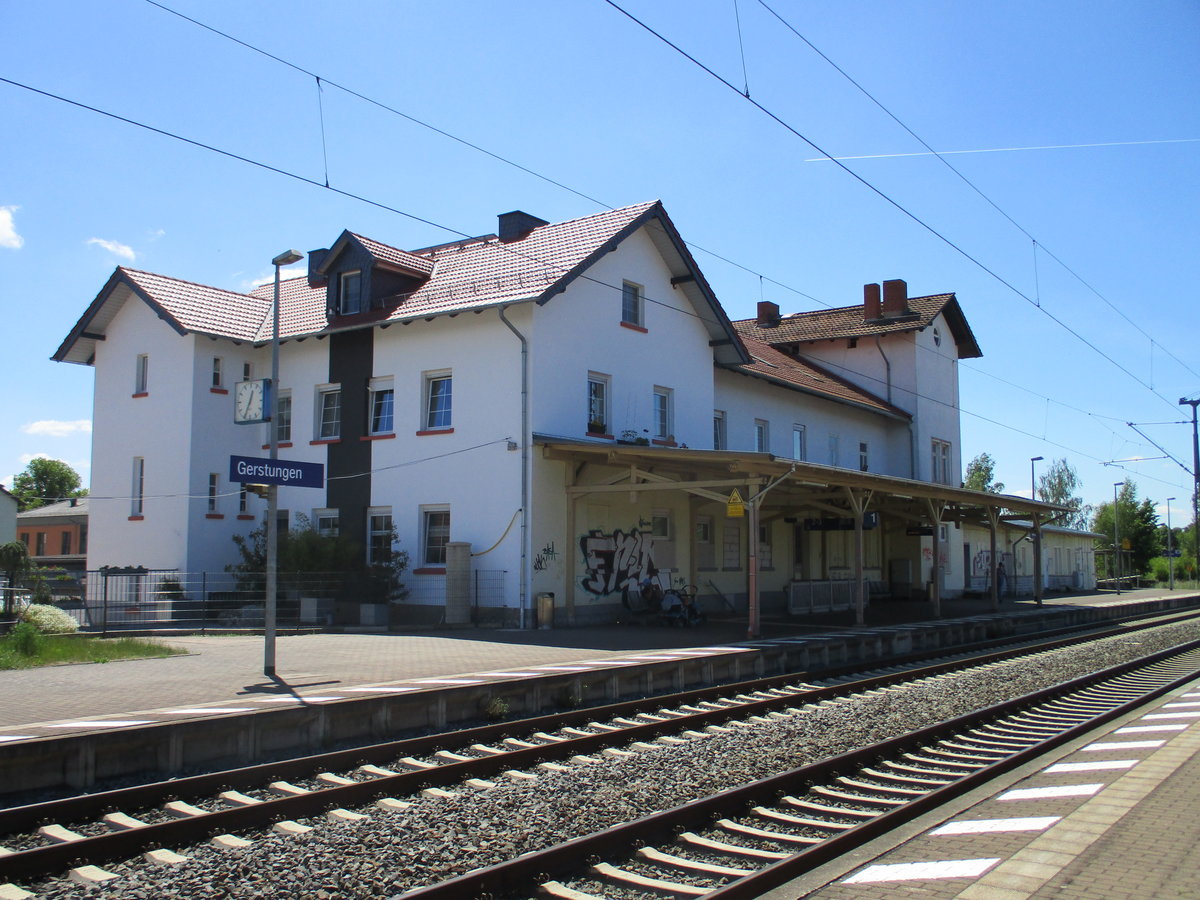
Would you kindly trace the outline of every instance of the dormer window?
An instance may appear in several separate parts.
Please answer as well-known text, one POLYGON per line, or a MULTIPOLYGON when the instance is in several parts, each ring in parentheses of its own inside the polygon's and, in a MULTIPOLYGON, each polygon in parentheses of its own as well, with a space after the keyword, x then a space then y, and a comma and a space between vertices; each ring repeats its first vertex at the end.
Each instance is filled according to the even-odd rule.
POLYGON ((338 280, 338 303, 337 307, 339 315, 351 315, 363 312, 362 272, 358 270, 340 273, 338 280))

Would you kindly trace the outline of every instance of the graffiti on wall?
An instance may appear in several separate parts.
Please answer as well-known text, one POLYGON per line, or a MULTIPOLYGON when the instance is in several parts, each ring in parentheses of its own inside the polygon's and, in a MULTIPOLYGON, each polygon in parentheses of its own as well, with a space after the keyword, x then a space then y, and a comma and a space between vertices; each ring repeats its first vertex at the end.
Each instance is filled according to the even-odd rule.
POLYGON ((658 573, 653 561, 653 538, 635 528, 626 533, 618 529, 607 535, 595 529, 579 539, 579 544, 584 560, 586 572, 581 584, 582 588, 592 594, 599 596, 623 591, 627 587, 634 585, 658 573))
POLYGON ((535 555, 533 567, 535 571, 546 571, 549 567, 551 563, 557 562, 558 558, 554 542, 552 541, 547 544, 535 555))

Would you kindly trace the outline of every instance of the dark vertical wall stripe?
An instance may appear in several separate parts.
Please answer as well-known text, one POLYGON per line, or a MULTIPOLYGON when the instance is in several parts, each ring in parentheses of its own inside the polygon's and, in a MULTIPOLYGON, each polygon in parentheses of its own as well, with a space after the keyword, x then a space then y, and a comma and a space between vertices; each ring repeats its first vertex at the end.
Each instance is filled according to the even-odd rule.
POLYGON ((359 440, 367 431, 369 381, 372 375, 374 328, 365 328, 335 333, 329 337, 329 382, 341 384, 341 441, 328 446, 327 472, 329 478, 327 492, 329 507, 339 509, 341 533, 366 547, 367 534, 366 511, 370 504, 371 491, 372 442, 359 440))

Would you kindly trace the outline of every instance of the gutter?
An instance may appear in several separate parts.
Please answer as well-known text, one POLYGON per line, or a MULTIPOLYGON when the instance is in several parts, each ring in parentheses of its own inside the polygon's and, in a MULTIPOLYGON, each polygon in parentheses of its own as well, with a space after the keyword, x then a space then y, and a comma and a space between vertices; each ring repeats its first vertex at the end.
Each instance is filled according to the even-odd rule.
POLYGON ((528 561, 530 557, 530 535, 528 525, 528 511, 530 503, 530 482, 531 442, 529 404, 529 368, 528 339, 505 317, 506 305, 501 305, 498 309, 499 318, 521 343, 521 433, 520 437, 521 453, 521 534, 519 606, 520 614, 519 628, 524 629, 533 625, 529 620, 529 584, 528 561))

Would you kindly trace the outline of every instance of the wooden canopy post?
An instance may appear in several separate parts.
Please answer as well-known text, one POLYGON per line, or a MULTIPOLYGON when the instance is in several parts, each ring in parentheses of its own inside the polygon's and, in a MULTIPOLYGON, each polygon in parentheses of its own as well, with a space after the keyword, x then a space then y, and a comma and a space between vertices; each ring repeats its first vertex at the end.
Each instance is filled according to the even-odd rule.
POLYGON ((932 523, 932 559, 930 599, 933 605, 934 618, 941 618, 941 592, 940 527, 942 515, 946 507, 946 502, 932 499, 926 499, 925 504, 932 523))
POLYGON ((854 518, 855 532, 855 547, 853 573, 854 581, 855 624, 861 626, 865 624, 866 595, 864 577, 864 558, 865 554, 864 519, 866 509, 873 492, 852 489, 847 487, 846 492, 854 518))
POLYGON ((1033 575, 1034 579, 1033 596, 1039 607, 1043 605, 1042 538, 1041 517, 1037 511, 1032 514, 1033 524, 1033 550, 1034 556, 1033 575))
POLYGON ((1000 602, 998 584, 997 533, 999 525, 999 509, 989 505, 986 509, 988 521, 990 544, 989 567, 989 593, 991 609, 995 611, 999 609, 1000 602))

